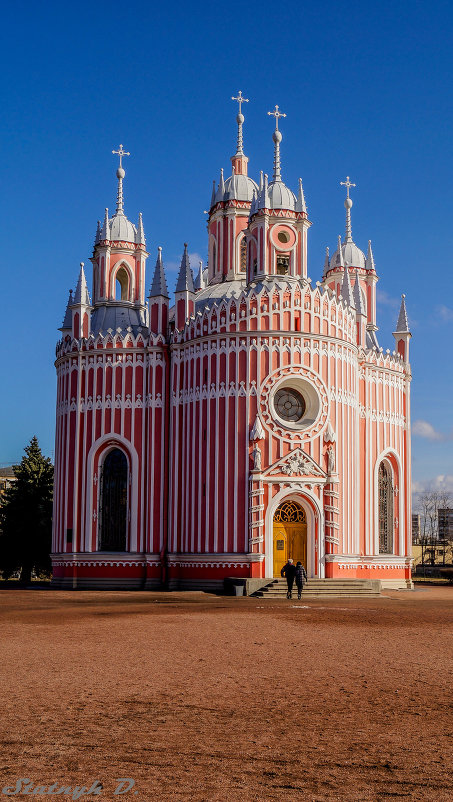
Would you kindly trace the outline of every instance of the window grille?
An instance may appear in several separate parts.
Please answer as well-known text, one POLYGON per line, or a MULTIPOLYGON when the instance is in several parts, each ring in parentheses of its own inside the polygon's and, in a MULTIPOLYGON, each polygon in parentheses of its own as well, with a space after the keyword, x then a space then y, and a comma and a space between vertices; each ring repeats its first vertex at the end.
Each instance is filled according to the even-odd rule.
POLYGON ((393 485, 391 471, 389 467, 383 462, 379 465, 378 480, 379 516, 379 553, 388 554, 393 553, 393 485))
POLYGON ((274 516, 274 522, 291 523, 306 523, 306 514, 302 507, 294 501, 284 501, 277 509, 274 516))

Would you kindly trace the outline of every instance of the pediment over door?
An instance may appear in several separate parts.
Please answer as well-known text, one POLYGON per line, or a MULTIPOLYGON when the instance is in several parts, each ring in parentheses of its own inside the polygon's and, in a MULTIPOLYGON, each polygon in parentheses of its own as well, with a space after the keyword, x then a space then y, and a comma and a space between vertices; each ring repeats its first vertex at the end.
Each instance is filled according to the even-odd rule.
POLYGON ((327 481, 327 475, 311 456, 307 454, 301 448, 297 448, 277 461, 263 472, 263 478, 275 478, 279 477, 283 480, 289 477, 302 477, 306 480, 316 481, 318 483, 327 481))

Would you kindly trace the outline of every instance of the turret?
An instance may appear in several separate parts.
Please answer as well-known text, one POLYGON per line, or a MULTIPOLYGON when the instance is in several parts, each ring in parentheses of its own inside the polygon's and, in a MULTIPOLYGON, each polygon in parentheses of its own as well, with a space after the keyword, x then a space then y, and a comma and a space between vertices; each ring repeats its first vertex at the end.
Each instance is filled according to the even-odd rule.
POLYGON ((184 242, 184 249, 175 292, 175 318, 176 328, 181 329, 184 327, 186 320, 194 313, 194 304, 195 292, 192 273, 188 253, 188 245, 184 242))
POLYGON ((244 116, 242 112, 242 104, 250 101, 239 92, 237 97, 231 98, 239 104, 239 112, 236 118, 238 128, 236 153, 231 157, 232 167, 232 175, 225 180, 222 168, 217 191, 214 184, 208 221, 209 243, 209 283, 217 283, 224 280, 232 280, 245 279, 247 252, 247 245, 244 233, 247 227, 251 203, 254 195, 258 190, 257 184, 248 176, 248 159, 243 150, 243 130, 244 116))
POLYGON ((90 314, 92 309, 84 269, 84 263, 81 261, 79 276, 75 292, 70 306, 68 306, 72 313, 72 336, 77 339, 84 338, 88 338, 90 331, 90 314))
POLYGON ((152 284, 149 295, 149 323, 150 331, 156 334, 162 333, 166 336, 168 325, 169 297, 164 268, 162 260, 162 249, 159 245, 157 259, 152 284))
POLYGON ((356 267, 355 276, 355 281, 353 291, 353 297, 356 314, 357 338, 357 344, 365 349, 366 345, 366 326, 367 322, 366 309, 363 298, 358 269, 356 267))
POLYGON ((147 316, 145 300, 145 268, 147 255, 142 217, 140 213, 137 226, 129 221, 124 211, 123 181, 125 177, 125 171, 122 165, 122 157, 131 155, 120 145, 119 150, 111 152, 119 156, 119 166, 116 172, 118 182, 116 210, 111 219, 106 208, 102 225, 98 223, 92 260, 93 266, 93 306, 92 331, 96 332, 119 328, 123 329, 131 327, 136 333, 138 328, 147 326, 147 316))
POLYGON ((282 136, 279 126, 279 119, 287 116, 276 106, 274 111, 267 113, 275 118, 275 129, 272 137, 274 145, 274 166, 272 180, 269 184, 267 174, 261 175, 260 186, 253 200, 250 212, 248 243, 248 260, 247 278, 249 282, 261 277, 272 275, 283 275, 296 278, 307 278, 307 231, 311 224, 308 219, 305 199, 301 179, 299 179, 298 197, 282 181, 280 147, 282 136))
POLYGON ((399 315, 397 323, 396 330, 393 334, 396 344, 396 350, 402 357, 405 362, 409 362, 409 342, 412 335, 409 329, 405 300, 405 295, 400 296, 402 297, 399 315))

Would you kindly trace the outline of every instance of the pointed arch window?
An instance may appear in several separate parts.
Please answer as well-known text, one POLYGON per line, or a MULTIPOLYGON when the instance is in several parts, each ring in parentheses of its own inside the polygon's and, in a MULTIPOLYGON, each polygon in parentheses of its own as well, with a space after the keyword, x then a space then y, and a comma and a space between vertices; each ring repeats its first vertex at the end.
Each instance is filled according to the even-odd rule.
POLYGON ((129 292, 129 276, 127 271, 123 266, 118 269, 116 274, 115 285, 115 300, 129 300, 130 295, 129 292))
POLYGON ((390 466, 387 462, 382 461, 379 467, 378 476, 379 523, 379 553, 386 554, 392 554, 394 549, 394 522, 393 499, 393 481, 392 472, 390 466))
POLYGON ((101 472, 101 487, 99 517, 100 528, 99 551, 126 551, 127 535, 127 504, 128 470, 126 455, 120 449, 114 448, 107 455, 104 461, 101 472))
POLYGON ((246 272, 247 262, 247 242, 244 236, 241 241, 240 248, 240 272, 246 272))

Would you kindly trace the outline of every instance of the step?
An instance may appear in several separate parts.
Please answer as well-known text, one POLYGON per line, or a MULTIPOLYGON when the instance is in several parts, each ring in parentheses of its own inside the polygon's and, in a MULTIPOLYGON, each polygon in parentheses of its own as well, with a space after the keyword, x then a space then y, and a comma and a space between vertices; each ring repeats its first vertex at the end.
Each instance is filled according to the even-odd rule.
MULTIPOLYGON (((360 597, 364 598, 378 598, 381 594, 377 591, 370 580, 363 579, 324 579, 312 578, 305 583, 302 595, 303 598, 316 598, 343 597, 356 598, 360 597)), ((257 597, 266 598, 286 598, 287 590, 286 580, 281 578, 275 578, 275 579, 252 595, 257 597)), ((293 594, 292 599, 297 598, 297 587, 293 585, 293 594)))

